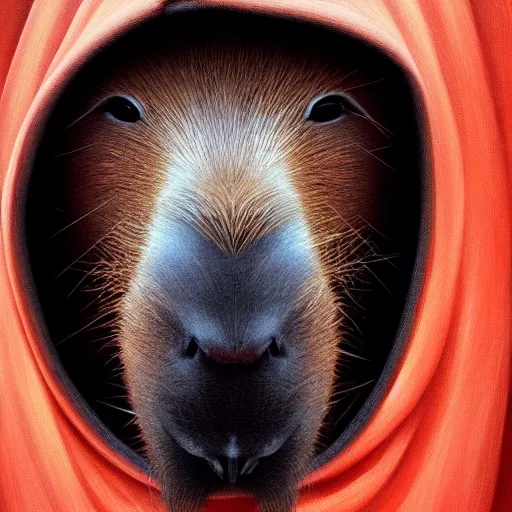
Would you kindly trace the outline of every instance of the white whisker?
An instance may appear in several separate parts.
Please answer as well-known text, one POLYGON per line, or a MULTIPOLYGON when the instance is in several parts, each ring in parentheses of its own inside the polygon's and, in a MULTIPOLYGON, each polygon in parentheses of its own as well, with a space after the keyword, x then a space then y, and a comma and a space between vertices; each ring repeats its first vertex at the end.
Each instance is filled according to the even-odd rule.
POLYGON ((345 350, 346 349, 341 349, 342 356, 343 355, 347 355, 351 357, 369 362, 370 360, 367 358, 357 355, 345 350))
POLYGON ((353 387, 346 389, 340 390, 332 394, 334 395, 331 396, 337 396, 341 394, 345 394, 369 385, 375 381, 375 379, 371 379, 371 380, 353 387))
POLYGON ((136 416, 136 413, 133 411, 110 404, 106 402, 104 402, 100 400, 96 400, 97 402, 112 408, 118 410, 122 412, 136 416))

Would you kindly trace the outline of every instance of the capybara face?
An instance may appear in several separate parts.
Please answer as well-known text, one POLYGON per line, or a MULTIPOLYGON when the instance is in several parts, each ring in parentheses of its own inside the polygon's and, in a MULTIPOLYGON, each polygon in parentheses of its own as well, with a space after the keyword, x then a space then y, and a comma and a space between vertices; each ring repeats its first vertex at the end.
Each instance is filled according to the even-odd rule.
POLYGON ((342 48, 320 51, 301 41, 244 26, 221 33, 183 29, 177 33, 160 29, 141 40, 127 40, 108 49, 102 59, 67 90, 55 157, 62 169, 63 220, 58 235, 72 253, 71 262, 87 260, 97 285, 95 303, 99 318, 116 316, 112 327, 123 365, 123 375, 154 475, 162 485, 164 498, 171 510, 196 510, 211 492, 235 489, 256 494, 264 511, 292 509, 299 482, 308 471, 332 395, 337 363, 343 356, 343 336, 347 314, 342 291, 351 289, 364 246, 362 225, 385 230, 389 201, 385 198, 391 169, 374 151, 389 145, 388 118, 391 93, 371 66, 342 48))

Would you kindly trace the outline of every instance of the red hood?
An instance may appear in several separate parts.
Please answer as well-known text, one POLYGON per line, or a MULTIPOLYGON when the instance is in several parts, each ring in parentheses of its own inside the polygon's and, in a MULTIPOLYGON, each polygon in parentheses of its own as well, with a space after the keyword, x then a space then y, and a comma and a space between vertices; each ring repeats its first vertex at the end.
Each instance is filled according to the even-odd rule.
MULTIPOLYGON (((312 20, 362 38, 386 52, 410 75, 424 109, 424 135, 429 147, 430 213, 425 269, 416 285, 420 294, 412 311, 405 351, 380 403, 361 431, 344 449, 313 472, 303 484, 298 510, 302 512, 374 510, 385 511, 470 511, 509 510, 512 497, 512 408, 509 404, 511 345, 511 220, 509 173, 512 156, 512 56, 509 41, 512 13, 509 2, 402 0, 299 0, 284 2, 277 0, 207 1, 201 4, 233 7, 312 20)), ((24 273, 22 207, 27 177, 43 119, 68 79, 93 52, 130 26, 165 10, 171 3, 158 0, 20 0, 4 3, 0 39, 0 188, 2 192, 0 258, 0 509, 7 511, 162 511, 157 485, 109 440, 109 433, 90 424, 86 405, 70 398, 41 341, 41 327, 30 305, 30 292, 24 273)), ((207 511, 257 510, 252 498, 211 497, 207 511)))

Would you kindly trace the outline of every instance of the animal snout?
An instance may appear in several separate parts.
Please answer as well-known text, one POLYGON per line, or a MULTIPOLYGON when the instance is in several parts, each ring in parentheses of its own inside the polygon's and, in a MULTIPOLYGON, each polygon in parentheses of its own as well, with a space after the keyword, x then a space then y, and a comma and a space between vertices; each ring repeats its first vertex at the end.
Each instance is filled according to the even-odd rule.
MULTIPOLYGON (((253 238, 238 251, 232 250, 237 244, 226 246, 195 222, 193 217, 181 218, 174 211, 163 210, 153 221, 132 290, 125 304, 126 320, 122 334, 129 386, 134 389, 150 388, 150 400, 134 395, 139 419, 153 434, 148 444, 164 466, 174 460, 180 461, 180 470, 192 481, 216 489, 232 486, 260 494, 265 492, 268 476, 289 464, 304 468, 311 453, 315 433, 324 411, 335 355, 311 348, 312 335, 334 344, 335 316, 309 229, 300 215, 292 216, 253 238), (308 450, 298 447, 310 442, 308 450), (158 374, 157 380, 148 370, 158 374)), ((284 479, 269 483, 278 491, 284 479)))
POLYGON ((285 357, 289 347, 286 341, 287 326, 294 314, 302 289, 313 269, 311 252, 301 235, 303 229, 292 226, 281 228, 256 241, 240 255, 229 254, 191 226, 184 224, 175 224, 169 227, 165 237, 160 237, 160 244, 158 248, 149 252, 155 259, 152 264, 152 276, 160 290, 159 295, 163 297, 182 336, 181 346, 171 347, 184 358, 201 357, 215 363, 254 363, 267 354, 274 357, 285 357))

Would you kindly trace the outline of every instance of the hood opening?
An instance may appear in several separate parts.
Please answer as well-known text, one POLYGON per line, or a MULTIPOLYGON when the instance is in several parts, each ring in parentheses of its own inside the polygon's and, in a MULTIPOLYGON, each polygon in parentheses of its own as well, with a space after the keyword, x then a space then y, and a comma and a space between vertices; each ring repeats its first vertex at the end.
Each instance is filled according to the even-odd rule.
MULTIPOLYGON (((163 23, 173 33, 192 28, 199 32, 229 32, 232 27, 249 24, 274 35, 278 33, 292 41, 307 41, 308 46, 327 49, 343 58, 344 51, 371 59, 396 87, 398 129, 393 135, 401 149, 393 157, 393 167, 397 171, 391 188, 395 202, 391 225, 397 225, 387 234, 398 241, 401 256, 391 264, 387 261, 373 263, 366 281, 352 296, 352 328, 349 335, 351 345, 342 347, 359 357, 350 358, 336 387, 337 396, 342 397, 330 411, 314 463, 315 469, 337 455, 358 433, 374 413, 389 387, 405 350, 422 282, 428 242, 430 207, 428 156, 419 96, 410 75, 380 51, 347 35, 307 22, 218 9, 199 9, 173 13, 164 19, 150 20, 118 39, 91 59, 75 76, 62 92, 46 123, 28 184, 25 208, 25 234, 29 272, 26 285, 34 289, 33 311, 38 318, 50 361, 56 375, 68 392, 72 402, 112 447, 143 469, 148 470, 138 430, 130 414, 115 345, 107 343, 112 338, 114 317, 106 317, 97 325, 83 313, 91 301, 78 292, 86 272, 86 267, 68 265, 65 243, 48 246, 49 239, 63 227, 59 219, 64 191, 57 172, 58 161, 55 157, 68 91, 87 86, 82 81, 92 68, 99 70, 108 60, 109 52, 130 38, 145 37, 163 23), (56 279, 67 265, 70 272, 56 279)), ((374 242, 386 244, 385 240, 374 233, 374 242)))

